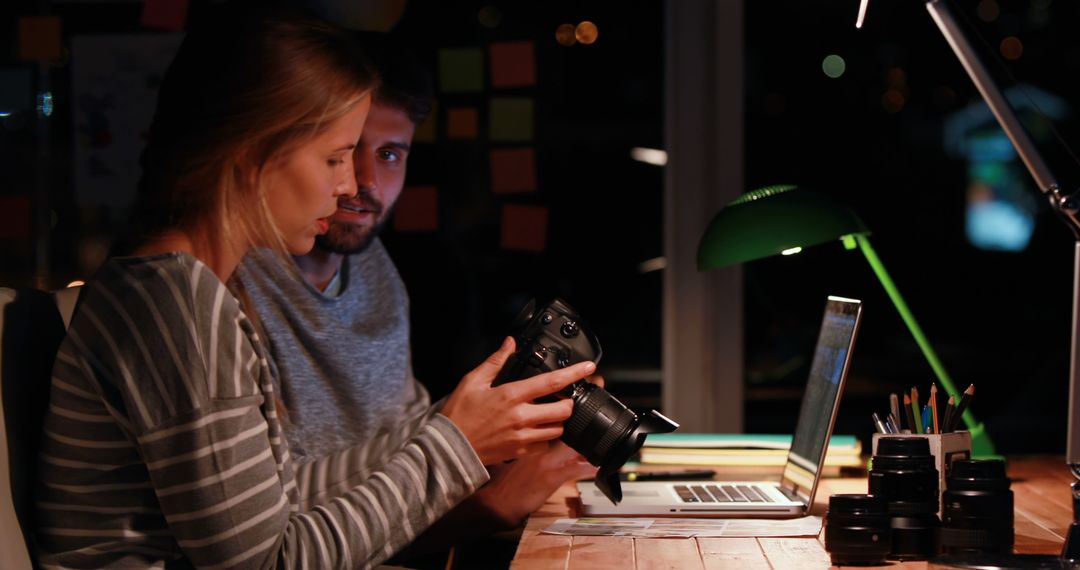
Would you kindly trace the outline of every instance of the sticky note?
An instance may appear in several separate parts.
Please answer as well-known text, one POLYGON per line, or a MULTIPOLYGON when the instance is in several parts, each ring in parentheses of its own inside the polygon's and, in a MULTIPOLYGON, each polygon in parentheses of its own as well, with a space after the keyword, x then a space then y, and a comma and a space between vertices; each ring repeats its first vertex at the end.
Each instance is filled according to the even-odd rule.
POLYGON ((491 99, 489 110, 489 136, 492 141, 530 141, 533 137, 533 111, 534 107, 532 98, 495 97, 491 99))
POLYGON ((62 55, 61 32, 61 23, 59 18, 54 16, 19 17, 18 29, 19 41, 19 59, 25 61, 48 61, 60 59, 62 55))
POLYGON ((518 148, 494 149, 489 152, 491 179, 491 188, 494 193, 499 194, 530 192, 535 191, 537 187, 535 157, 535 150, 530 147, 518 148))
POLYGON ((393 223, 395 231, 407 232, 412 231, 433 231, 438 229, 438 211, 437 188, 433 186, 412 186, 404 188, 395 208, 393 223))
POLYGON ((503 206, 500 245, 502 249, 535 252, 542 252, 546 249, 548 218, 548 208, 543 206, 537 206, 508 204, 503 206))
POLYGON ((532 41, 517 41, 515 42, 507 42, 493 43, 489 46, 490 58, 491 81, 492 87, 499 88, 521 87, 536 85, 534 45, 532 41))
POLYGON ((32 234, 32 210, 30 197, 23 195, 0 196, 0 239, 29 239, 32 234))
POLYGON ((419 125, 414 133, 413 142, 432 143, 436 142, 437 132, 437 124, 438 108, 437 103, 433 103, 431 110, 423 122, 419 125))
POLYGON ((162 29, 170 31, 183 31, 188 9, 188 0, 144 0, 141 18, 141 24, 146 27, 162 29))
POLYGON ((478 92, 483 90, 483 79, 484 75, 483 62, 483 51, 478 48, 450 48, 438 50, 439 87, 442 91, 448 93, 471 92, 478 92))
POLYGON ((447 137, 453 139, 476 139, 478 135, 478 113, 476 108, 472 107, 447 108, 447 137))

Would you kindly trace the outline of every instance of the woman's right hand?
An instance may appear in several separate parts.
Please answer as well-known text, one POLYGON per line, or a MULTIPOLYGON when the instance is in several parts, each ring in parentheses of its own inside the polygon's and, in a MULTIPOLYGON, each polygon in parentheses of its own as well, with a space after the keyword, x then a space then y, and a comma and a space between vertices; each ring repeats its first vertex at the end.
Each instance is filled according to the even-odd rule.
POLYGON ((594 372, 597 366, 592 362, 582 362, 569 367, 493 387, 491 384, 516 347, 513 339, 508 337, 499 349, 475 369, 466 375, 446 401, 442 411, 465 435, 484 464, 492 464, 548 449, 547 441, 561 437, 563 430, 562 423, 572 415, 573 402, 567 398, 548 403, 534 403, 536 398, 552 394, 594 372))

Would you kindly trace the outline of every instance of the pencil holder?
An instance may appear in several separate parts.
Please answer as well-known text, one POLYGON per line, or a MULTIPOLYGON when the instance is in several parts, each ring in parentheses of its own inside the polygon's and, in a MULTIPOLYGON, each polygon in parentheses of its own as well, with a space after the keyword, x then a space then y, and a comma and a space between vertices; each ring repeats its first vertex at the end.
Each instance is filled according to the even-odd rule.
POLYGON ((878 443, 881 438, 892 437, 914 437, 927 439, 932 453, 939 476, 938 515, 942 515, 941 502, 941 494, 946 488, 946 480, 951 472, 951 466, 954 461, 965 459, 971 459, 972 441, 970 431, 956 431, 940 434, 881 434, 875 433, 872 438, 872 454, 877 455, 878 443))

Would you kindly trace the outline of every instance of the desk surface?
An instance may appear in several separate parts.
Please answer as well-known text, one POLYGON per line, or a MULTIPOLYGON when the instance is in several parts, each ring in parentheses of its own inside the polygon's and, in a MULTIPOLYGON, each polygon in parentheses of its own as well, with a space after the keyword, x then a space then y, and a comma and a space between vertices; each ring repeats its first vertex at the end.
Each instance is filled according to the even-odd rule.
MULTIPOLYGON (((543 568, 562 569, 615 569, 622 570, 654 568, 703 569, 724 568, 754 569, 785 568, 828 568, 831 560, 822 543, 823 538, 759 538, 646 539, 642 538, 565 536, 542 534, 541 530, 558 518, 575 517, 569 499, 576 496, 576 488, 569 483, 549 499, 547 503, 530 518, 521 539, 511 567, 521 569, 543 568)), ((1059 553, 1072 517, 1069 488, 1072 480, 1062 457, 1018 457, 1010 460, 1009 467, 1015 506, 1015 546, 1018 553, 1055 554, 1059 553)), ((824 479, 817 495, 813 514, 824 515, 829 495, 837 493, 866 493, 866 482, 864 478, 824 479)), ((893 563, 887 567, 892 569, 926 568, 926 562, 893 563)))

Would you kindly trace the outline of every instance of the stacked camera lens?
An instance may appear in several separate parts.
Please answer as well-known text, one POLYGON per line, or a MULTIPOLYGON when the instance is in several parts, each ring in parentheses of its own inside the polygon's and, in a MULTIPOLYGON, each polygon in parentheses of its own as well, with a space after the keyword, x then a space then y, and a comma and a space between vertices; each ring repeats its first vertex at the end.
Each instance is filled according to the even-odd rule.
POLYGON ((1014 543, 1014 501, 1004 462, 999 460, 958 460, 952 464, 943 497, 943 508, 941 538, 942 546, 947 554, 1000 553, 1011 553, 1014 543))
POLYGON ((940 521, 937 515, 939 507, 939 494, 938 473, 927 439, 914 437, 881 437, 878 441, 869 476, 869 493, 887 500, 891 531, 891 544, 890 559, 903 560, 925 559, 936 555, 940 549, 939 537, 940 521))
POLYGON ((837 494, 830 496, 829 507, 824 519, 825 531, 825 548, 830 554, 833 565, 883 565, 891 549, 890 518, 887 501, 882 497, 865 494, 837 494))

